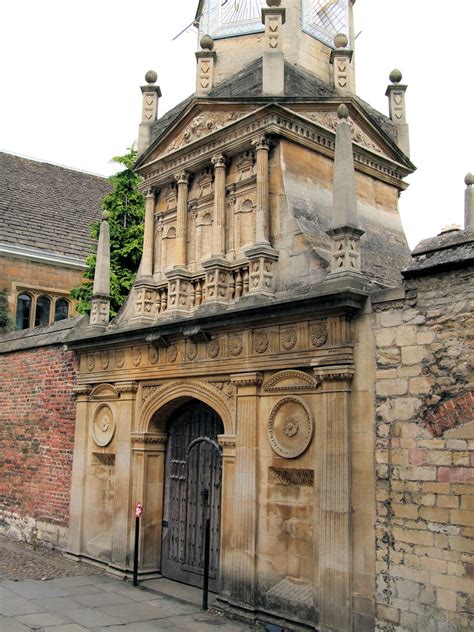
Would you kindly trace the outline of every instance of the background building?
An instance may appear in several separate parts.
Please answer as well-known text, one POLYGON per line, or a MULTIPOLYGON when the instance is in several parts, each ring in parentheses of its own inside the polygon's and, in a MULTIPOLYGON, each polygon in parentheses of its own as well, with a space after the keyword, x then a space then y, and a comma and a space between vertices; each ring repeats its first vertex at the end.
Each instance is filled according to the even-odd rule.
POLYGON ((79 284, 86 267, 85 260, 93 245, 90 235, 90 225, 100 217, 100 206, 105 195, 110 192, 110 187, 105 178, 63 167, 0 152, 0 288, 7 288, 9 307, 17 329, 43 326, 74 315, 74 302, 69 298, 70 290, 79 284))

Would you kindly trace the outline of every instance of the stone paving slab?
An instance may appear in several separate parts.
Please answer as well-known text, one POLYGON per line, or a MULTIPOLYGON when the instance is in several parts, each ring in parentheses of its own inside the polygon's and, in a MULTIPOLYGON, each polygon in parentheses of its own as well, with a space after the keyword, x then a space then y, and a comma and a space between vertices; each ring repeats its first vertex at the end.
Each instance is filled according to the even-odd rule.
POLYGON ((86 564, 76 564, 64 559, 58 552, 42 552, 37 555, 32 549, 21 544, 8 542, 6 547, 0 536, 0 632, 82 632, 156 632, 161 630, 169 632, 249 632, 257 628, 232 621, 213 611, 203 612, 200 608, 200 591, 165 580, 157 585, 164 590, 159 592, 144 587, 135 588, 129 583, 104 574, 96 569, 89 570, 86 564), (9 559, 5 562, 1 557, 5 550, 9 559), (20 568, 22 558, 26 560, 25 570, 20 568), (12 569, 12 576, 8 576, 8 568, 12 569), (45 567, 50 575, 46 580, 45 567))

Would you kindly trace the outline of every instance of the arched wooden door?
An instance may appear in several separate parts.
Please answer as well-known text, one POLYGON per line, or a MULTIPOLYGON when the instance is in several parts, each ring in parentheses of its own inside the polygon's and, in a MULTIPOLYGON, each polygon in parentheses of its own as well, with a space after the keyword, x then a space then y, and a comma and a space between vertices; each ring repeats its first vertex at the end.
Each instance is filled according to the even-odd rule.
POLYGON ((208 439, 217 445, 217 436, 223 433, 224 429, 220 417, 209 407, 195 400, 181 407, 170 422, 166 456, 164 510, 161 573, 166 577, 201 588, 203 577, 205 510, 202 492, 208 489, 211 525, 210 590, 217 591, 220 547, 220 522, 222 461, 219 451, 208 441, 196 441, 200 439, 208 439))

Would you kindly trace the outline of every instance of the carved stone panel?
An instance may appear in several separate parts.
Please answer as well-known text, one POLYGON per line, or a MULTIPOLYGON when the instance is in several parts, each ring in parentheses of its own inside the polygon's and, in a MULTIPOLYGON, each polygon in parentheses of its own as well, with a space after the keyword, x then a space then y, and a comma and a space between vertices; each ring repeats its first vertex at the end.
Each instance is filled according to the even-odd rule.
POLYGON ((279 401, 272 410, 268 424, 268 436, 270 444, 275 453, 285 458, 295 458, 301 455, 308 447, 312 439, 314 427, 312 416, 307 406, 301 399, 294 397, 287 397, 279 401))

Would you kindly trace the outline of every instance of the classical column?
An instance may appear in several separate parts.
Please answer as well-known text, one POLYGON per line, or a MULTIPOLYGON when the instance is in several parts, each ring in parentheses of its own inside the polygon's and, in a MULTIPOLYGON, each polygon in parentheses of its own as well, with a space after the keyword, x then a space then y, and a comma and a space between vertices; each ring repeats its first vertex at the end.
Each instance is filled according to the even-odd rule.
POLYGON ((153 274, 154 244, 154 218, 156 198, 154 188, 149 188, 145 197, 145 213, 144 236, 142 261, 140 268, 140 278, 151 278, 153 274))
POLYGON ((175 179, 178 185, 177 216, 176 241, 175 266, 185 267, 187 264, 187 205, 189 180, 190 174, 185 171, 183 171, 175 175, 175 179))
POLYGON ((85 481, 87 462, 88 413, 88 396, 91 390, 91 385, 78 385, 74 388, 74 392, 77 398, 76 409, 76 414, 72 477, 70 508, 69 531, 69 541, 68 548, 69 552, 75 555, 80 555, 82 551, 82 527, 84 516, 84 503, 85 481))
POLYGON ((350 404, 351 382, 354 372, 352 366, 315 367, 315 376, 322 382, 321 395, 323 399, 322 405, 320 458, 319 465, 320 495, 319 524, 319 547, 318 556, 319 564, 320 610, 319 623, 321 632, 350 632, 352 628, 352 579, 351 514, 351 463, 350 440, 350 404))
POLYGON ((233 519, 232 526, 232 545, 234 552, 232 569, 231 594, 232 600, 250 605, 254 602, 256 585, 256 552, 257 530, 257 456, 258 434, 258 389, 262 379, 261 373, 252 373, 231 375, 231 382, 237 387, 236 402, 236 457, 234 478, 235 482, 233 519))
POLYGON ((212 163, 214 167, 214 174, 215 178, 214 187, 214 210, 213 237, 212 252, 213 256, 225 256, 225 227, 226 179, 226 159, 221 153, 212 157, 212 163))
POLYGON ((257 172, 256 195, 256 244, 263 243, 270 244, 270 222, 269 199, 269 174, 268 167, 269 161, 268 157, 269 151, 269 142, 266 136, 262 135, 252 143, 256 149, 256 168, 257 172))
POLYGON ((120 397, 117 405, 118 413, 116 428, 115 443, 116 448, 115 471, 114 507, 113 524, 112 557, 113 564, 125 570, 129 568, 133 533, 131 528, 134 522, 134 518, 132 510, 131 489, 132 477, 132 457, 131 434, 133 423, 137 386, 136 382, 123 382, 115 385, 120 397))

